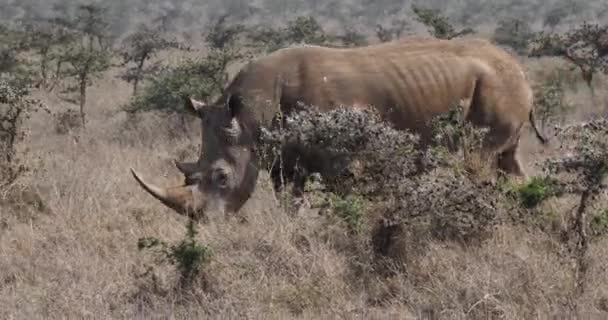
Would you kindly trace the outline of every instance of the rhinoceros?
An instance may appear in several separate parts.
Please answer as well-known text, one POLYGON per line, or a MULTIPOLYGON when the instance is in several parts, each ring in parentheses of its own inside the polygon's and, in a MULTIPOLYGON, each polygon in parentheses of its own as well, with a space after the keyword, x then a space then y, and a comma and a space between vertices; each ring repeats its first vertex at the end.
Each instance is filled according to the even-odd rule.
POLYGON ((547 142, 535 125, 533 107, 533 93, 522 67, 515 57, 486 40, 476 38, 444 40, 427 37, 411 37, 384 43, 354 48, 331 48, 319 46, 299 46, 280 49, 249 63, 239 71, 218 100, 210 105, 190 98, 186 99, 186 106, 202 120, 202 153, 196 163, 175 163, 186 178, 185 185, 169 188, 159 187, 145 181, 139 173, 131 169, 133 175, 142 187, 163 203, 177 212, 197 219, 212 212, 222 214, 238 212, 251 196, 256 186, 260 164, 256 153, 261 127, 275 125, 276 113, 288 114, 301 105, 312 105, 325 112, 339 106, 366 107, 374 108, 397 129, 408 129, 418 133, 423 141, 429 134, 427 119, 447 111, 457 103, 466 102, 467 120, 477 125, 489 128, 485 146, 493 155, 498 168, 514 176, 527 177, 516 155, 524 123, 529 122, 541 144, 547 142))

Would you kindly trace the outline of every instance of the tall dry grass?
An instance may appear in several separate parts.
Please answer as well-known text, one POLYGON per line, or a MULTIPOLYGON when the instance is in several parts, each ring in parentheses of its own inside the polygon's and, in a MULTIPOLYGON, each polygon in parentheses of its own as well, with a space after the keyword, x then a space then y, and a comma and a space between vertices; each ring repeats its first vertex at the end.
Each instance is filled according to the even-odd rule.
MULTIPOLYGON (((553 231, 543 231, 526 225, 498 224, 490 238, 474 246, 433 239, 399 239, 393 248, 406 264, 393 268, 388 264, 379 264, 371 249, 369 231, 358 236, 350 235, 343 223, 311 209, 295 212, 280 205, 265 175, 261 177, 256 192, 239 215, 211 225, 200 225, 197 240, 213 250, 213 256, 192 291, 184 292, 175 288, 176 272, 171 266, 157 263, 149 253, 137 251, 137 239, 150 235, 171 242, 182 240, 185 230, 185 221, 141 190, 129 174, 129 166, 145 172, 153 182, 165 185, 180 183, 178 174, 171 161, 175 158, 196 159, 198 152, 198 123, 191 118, 184 129, 175 117, 149 114, 134 120, 119 111, 118 106, 128 100, 131 88, 114 77, 115 70, 92 88, 87 108, 90 121, 85 131, 60 136, 54 132, 53 118, 40 114, 29 122, 29 165, 36 170, 22 179, 20 184, 33 188, 42 198, 45 210, 19 207, 7 200, 12 194, 3 194, 0 208, 0 319, 182 319, 205 318, 298 319, 500 319, 604 319, 608 310, 608 275, 604 267, 608 262, 608 238, 596 238, 585 256, 590 265, 584 278, 585 290, 577 295, 574 264, 553 231), (421 251, 410 245, 421 241, 428 243, 421 251)), ((531 163, 548 155, 548 151, 538 147, 531 134, 523 138, 524 162, 531 173, 536 172, 531 163)), ((547 205, 556 212, 552 220, 557 230, 564 223, 575 200, 563 199, 547 205)), ((68 106, 52 94, 38 93, 57 113, 68 106)), ((589 107, 589 102, 573 91, 569 93, 582 109, 589 107)), ((540 68, 531 61, 530 68, 540 68)))

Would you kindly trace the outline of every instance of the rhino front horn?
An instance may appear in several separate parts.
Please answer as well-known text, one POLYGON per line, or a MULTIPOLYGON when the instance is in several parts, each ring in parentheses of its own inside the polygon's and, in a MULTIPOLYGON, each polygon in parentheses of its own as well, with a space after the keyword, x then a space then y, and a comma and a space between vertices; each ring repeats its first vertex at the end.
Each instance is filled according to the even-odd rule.
POLYGON ((131 168, 130 171, 141 187, 157 199, 170 208, 181 214, 188 216, 192 213, 193 207, 192 208, 193 201, 192 186, 181 186, 169 188, 162 188, 146 182, 135 170, 131 168))

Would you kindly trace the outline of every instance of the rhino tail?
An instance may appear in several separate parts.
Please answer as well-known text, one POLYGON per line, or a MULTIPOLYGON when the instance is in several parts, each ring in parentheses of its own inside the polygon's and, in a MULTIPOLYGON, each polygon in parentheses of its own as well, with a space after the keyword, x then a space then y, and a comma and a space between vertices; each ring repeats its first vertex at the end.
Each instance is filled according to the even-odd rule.
POLYGON ((529 120, 532 127, 534 131, 536 136, 538 139, 543 145, 548 143, 548 139, 541 133, 536 124, 535 117, 535 113, 534 108, 531 108, 530 112, 529 113, 529 120))

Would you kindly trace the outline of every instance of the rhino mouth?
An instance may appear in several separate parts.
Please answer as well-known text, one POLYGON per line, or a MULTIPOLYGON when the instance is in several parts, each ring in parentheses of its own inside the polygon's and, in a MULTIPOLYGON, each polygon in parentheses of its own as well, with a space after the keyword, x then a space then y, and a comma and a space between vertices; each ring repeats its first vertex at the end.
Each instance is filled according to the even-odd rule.
POLYGON ((150 183, 143 179, 141 174, 131 168, 130 170, 133 176, 142 188, 165 205, 182 215, 193 216, 199 211, 195 203, 195 198, 193 194, 194 189, 198 186, 194 185, 186 185, 166 188, 160 187, 150 183))

